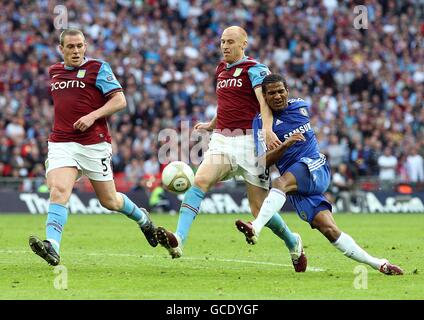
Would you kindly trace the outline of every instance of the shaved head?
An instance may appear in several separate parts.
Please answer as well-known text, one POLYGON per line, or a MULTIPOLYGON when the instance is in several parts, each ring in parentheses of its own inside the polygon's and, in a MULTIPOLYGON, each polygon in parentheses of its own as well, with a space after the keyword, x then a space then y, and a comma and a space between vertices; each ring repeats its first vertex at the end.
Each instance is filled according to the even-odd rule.
POLYGON ((223 31, 221 38, 221 50, 225 61, 231 64, 243 58, 244 54, 244 50, 246 49, 248 41, 247 40, 248 37, 246 31, 242 28, 238 26, 230 26, 223 31))
POLYGON ((231 26, 227 28, 223 31, 223 34, 227 32, 228 33, 233 33, 237 35, 241 41, 247 41, 248 35, 247 37, 247 32, 242 28, 238 26, 231 26))

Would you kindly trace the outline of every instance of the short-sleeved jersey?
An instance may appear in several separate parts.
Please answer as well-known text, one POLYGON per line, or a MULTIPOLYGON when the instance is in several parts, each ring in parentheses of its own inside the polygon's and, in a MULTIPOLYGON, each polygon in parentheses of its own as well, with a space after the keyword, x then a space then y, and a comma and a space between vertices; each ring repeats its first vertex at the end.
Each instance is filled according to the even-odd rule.
MULTIPOLYGON (((314 132, 311 126, 309 116, 309 111, 310 107, 308 103, 300 98, 288 100, 288 107, 281 111, 277 112, 273 112, 273 130, 282 142, 295 133, 302 133, 307 141, 297 142, 288 148, 276 164, 281 174, 282 174, 293 164, 304 158, 316 159, 320 158, 319 146, 314 132)), ((258 157, 264 156, 266 150, 266 145, 262 135, 262 120, 259 113, 253 120, 253 124, 255 147, 258 157)))
POLYGON ((100 60, 86 60, 80 67, 71 67, 65 66, 63 62, 54 64, 49 68, 50 84, 50 91, 53 99, 54 109, 54 122, 52 131, 49 137, 49 141, 56 142, 76 142, 85 145, 94 144, 102 142, 112 142, 108 129, 106 118, 101 118, 95 121, 93 125, 84 132, 74 129, 73 125, 78 119, 103 106, 107 101, 109 96, 115 92, 122 91, 122 87, 115 77, 108 63, 100 60))
POLYGON ((238 129, 252 129, 252 120, 260 110, 260 106, 255 94, 254 89, 262 84, 264 77, 270 73, 269 69, 264 65, 248 57, 246 57, 232 64, 227 64, 224 60, 217 66, 215 77, 216 83, 217 105, 218 103, 216 129, 222 130, 225 129, 233 130, 238 129))

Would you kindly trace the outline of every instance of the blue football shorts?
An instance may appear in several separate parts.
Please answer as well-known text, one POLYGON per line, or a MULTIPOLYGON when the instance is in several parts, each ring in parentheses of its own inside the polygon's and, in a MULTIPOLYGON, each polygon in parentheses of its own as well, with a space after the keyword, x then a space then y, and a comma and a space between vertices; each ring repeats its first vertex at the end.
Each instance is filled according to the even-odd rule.
POLYGON ((297 192, 288 196, 289 200, 295 208, 297 213, 301 219, 311 224, 315 217, 320 211, 333 209, 329 201, 325 198, 324 193, 328 188, 330 181, 330 169, 324 157, 316 159, 304 158, 290 166, 287 170, 295 176, 298 188, 297 192))

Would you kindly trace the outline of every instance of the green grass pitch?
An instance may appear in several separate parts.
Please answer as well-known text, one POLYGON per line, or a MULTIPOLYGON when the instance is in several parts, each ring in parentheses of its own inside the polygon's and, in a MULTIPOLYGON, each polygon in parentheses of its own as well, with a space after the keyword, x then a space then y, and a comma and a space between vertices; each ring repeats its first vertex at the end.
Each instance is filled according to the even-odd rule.
MULTIPOLYGON (((150 248, 140 231, 132 221, 120 215, 70 215, 65 229, 61 250, 61 265, 67 269, 55 269, 33 253, 28 246, 28 236, 32 234, 44 237, 44 225, 46 216, 28 215, 9 215, 1 214, 0 219, 0 299, 149 299, 174 300, 179 299, 202 300, 249 299, 266 300, 295 299, 424 299, 424 214, 337 214, 336 220, 343 231, 349 234, 372 255, 386 258, 405 269, 405 276, 386 276, 370 268, 356 268, 359 264, 345 257, 336 249, 317 231, 312 229, 294 214, 285 214, 284 218, 293 231, 299 232, 302 236, 308 260, 308 269, 306 273, 298 274, 294 272, 288 252, 281 241, 265 227, 256 246, 247 245, 242 234, 235 229, 234 222, 237 218, 249 219, 249 215, 200 215, 193 224, 183 258, 172 260, 163 247, 150 248)), ((177 216, 152 214, 155 223, 176 230, 177 216)))

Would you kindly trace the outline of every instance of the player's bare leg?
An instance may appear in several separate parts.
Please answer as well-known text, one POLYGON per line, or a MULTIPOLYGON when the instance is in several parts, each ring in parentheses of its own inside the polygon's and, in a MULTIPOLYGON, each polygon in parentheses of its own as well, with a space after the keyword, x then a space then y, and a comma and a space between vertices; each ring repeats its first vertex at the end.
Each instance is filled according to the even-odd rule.
POLYGON ((49 171, 47 175, 47 182, 50 192, 50 201, 46 224, 46 240, 42 240, 33 235, 29 237, 29 244, 33 252, 40 256, 50 264, 55 265, 59 264, 60 260, 59 252, 63 229, 68 217, 68 211, 66 205, 72 192, 73 187, 78 175, 78 171, 76 167, 61 167, 49 171))
POLYGON ((329 209, 324 211, 321 211, 317 214, 311 224, 316 228, 338 249, 346 256, 356 261, 367 264, 373 268, 387 275, 402 275, 403 273, 402 269, 395 265, 390 264, 388 260, 376 258, 368 254, 367 252, 357 245, 355 241, 350 236, 343 232, 338 228, 334 219, 329 209))
POLYGON ((48 172, 46 181, 50 192, 50 202, 57 203, 62 205, 66 205, 72 193, 73 188, 76 180, 78 176, 78 169, 75 167, 63 167, 61 168, 54 169, 48 172))
MULTIPOLYGON (((300 235, 291 231, 279 214, 277 210, 265 224, 275 234, 284 241, 290 253, 293 265, 296 272, 302 272, 306 271, 307 265, 307 259, 303 247, 300 235)), ((268 194, 269 191, 246 182, 247 193, 252 214, 257 217, 260 211, 262 205, 268 194)), ((237 220, 236 225, 240 232, 245 233, 246 241, 250 244, 255 244, 257 241, 257 235, 251 223, 237 220)))
POLYGON ((146 209, 137 207, 125 194, 119 193, 117 191, 113 180, 107 181, 100 181, 90 180, 98 199, 102 206, 112 211, 120 212, 124 214, 129 218, 136 221, 151 247, 156 247, 158 243, 156 233, 156 229, 146 209))
POLYGON ((197 170, 194 181, 194 185, 185 193, 183 201, 181 205, 176 233, 171 232, 162 227, 158 227, 157 235, 159 243, 165 248, 167 249, 172 258, 179 258, 182 254, 182 248, 188 236, 191 225, 196 217, 202 201, 207 191, 226 176, 231 171, 231 166, 227 156, 222 154, 218 154, 216 155, 210 155, 206 157, 197 170))

